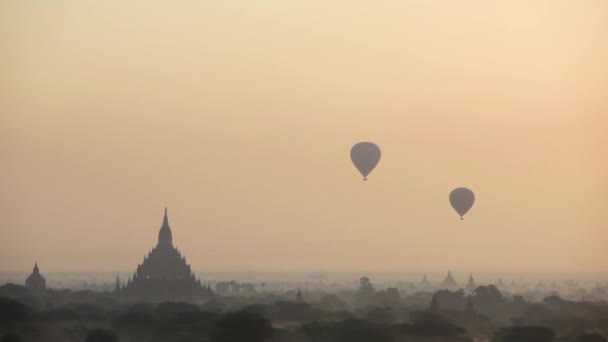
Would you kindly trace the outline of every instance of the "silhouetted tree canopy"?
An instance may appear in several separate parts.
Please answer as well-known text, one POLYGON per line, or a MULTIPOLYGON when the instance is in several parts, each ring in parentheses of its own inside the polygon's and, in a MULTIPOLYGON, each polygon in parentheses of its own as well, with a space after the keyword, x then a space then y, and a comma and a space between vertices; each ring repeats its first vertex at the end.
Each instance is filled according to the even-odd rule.
POLYGON ((447 319, 434 313, 424 311, 412 312, 409 319, 413 322, 411 325, 403 325, 402 330, 408 333, 416 336, 437 337, 445 337, 456 336, 464 334, 467 331, 463 328, 454 324, 447 319))
POLYGON ((438 302, 440 308, 443 309, 458 310, 462 310, 466 303, 464 291, 461 289, 457 291, 452 291, 446 289, 442 290, 436 291, 434 296, 438 302))
POLYGON ((322 296, 319 303, 317 303, 317 306, 327 310, 348 310, 349 306, 341 299, 335 294, 329 294, 322 296))
POLYGON ((578 341, 579 342, 608 342, 608 339, 604 337, 601 335, 594 333, 586 333, 579 336, 578 341))
POLYGON ((0 338, 0 342, 21 342, 23 341, 19 335, 15 333, 11 332, 4 334, 2 338, 0 338))
POLYGON ((554 331, 548 328, 536 326, 515 326, 513 327, 503 328, 494 334, 492 341, 495 342, 553 342, 555 338, 555 334, 554 331))
POLYGON ((374 288, 372 283, 371 282, 370 278, 366 277, 361 277, 360 280, 359 290, 359 294, 367 296, 371 296, 374 292, 374 288))
POLYGON ((240 342, 244 341, 253 342, 261 342, 271 338, 273 335, 274 331, 269 320, 255 313, 244 311, 239 311, 226 314, 219 319, 213 331, 211 340, 214 342, 240 342))
POLYGON ((13 324, 17 322, 22 322, 27 320, 30 316, 30 309, 25 305, 19 301, 11 298, 0 297, 0 326, 5 325, 9 325, 13 324))
POLYGON ((395 315, 393 311, 390 307, 373 307, 368 311, 366 315, 366 319, 374 322, 379 323, 389 324, 395 321, 395 315))
POLYGON ((92 329, 87 333, 86 338, 86 342, 117 342, 118 338, 114 332, 110 330, 104 329, 92 329))
POLYGON ((348 319, 341 322, 321 322, 315 321, 307 323, 301 326, 299 330, 312 341, 359 342, 366 342, 370 341, 377 342, 393 341, 393 334, 390 326, 377 324, 363 319, 348 319))
POLYGON ((486 286, 479 286, 473 291, 474 297, 481 302, 485 301, 488 302, 494 302, 499 301, 504 297, 500 291, 496 286, 492 285, 486 286))
POLYGON ((356 296, 357 305, 362 306, 368 305, 373 296, 375 291, 373 285, 368 277, 361 277, 360 280, 360 284, 356 296))
POLYGON ((197 306, 189 303, 177 302, 163 302, 158 305, 156 309, 156 314, 160 317, 165 318, 176 315, 180 313, 187 312, 194 312, 199 311, 197 306))
POLYGON ((553 295, 551 296, 550 296, 543 298, 543 302, 546 304, 553 305, 558 305, 566 303, 567 301, 564 300, 558 296, 553 295))
POLYGON ((378 325, 368 321, 359 319, 351 319, 343 322, 339 327, 336 334, 335 339, 336 342, 388 342, 393 341, 393 336, 384 326, 378 325))

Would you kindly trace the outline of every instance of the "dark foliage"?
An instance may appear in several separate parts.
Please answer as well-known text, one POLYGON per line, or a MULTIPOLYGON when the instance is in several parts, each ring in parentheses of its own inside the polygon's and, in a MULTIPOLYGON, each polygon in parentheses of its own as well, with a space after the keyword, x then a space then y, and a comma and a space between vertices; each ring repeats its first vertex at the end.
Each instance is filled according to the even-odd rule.
POLYGON ((548 328, 536 326, 515 326, 513 327, 503 328, 496 333, 493 338, 492 342, 553 342, 555 339, 555 335, 554 331, 548 328))
POLYGON ((608 342, 608 339, 604 337, 601 335, 594 333, 586 333, 579 336, 578 341, 579 342, 608 342))
POLYGON ((219 319, 213 331, 211 340, 214 342, 240 342, 244 341, 253 342, 261 342, 271 338, 273 335, 274 331, 269 320, 255 313, 244 311, 239 311, 226 314, 219 319))
POLYGON ((413 312, 410 319, 414 322, 410 325, 404 324, 401 329, 408 334, 421 337, 452 337, 464 334, 467 331, 463 328, 454 324, 445 318, 441 316, 428 312, 413 312))
POLYGON ((31 310, 25 305, 19 301, 9 298, 4 297, 0 297, 0 326, 10 326, 14 324, 26 321, 30 318, 31 314, 31 310))
POLYGON ((92 329, 87 333, 86 338, 85 337, 86 342, 115 342, 119 341, 117 336, 113 331, 105 329, 92 329))
POLYGON ((0 337, 0 342, 21 342, 23 341, 19 335, 11 332, 12 333, 6 333, 1 339, 0 337))
POLYGON ((345 321, 338 327, 335 338, 335 342, 388 342, 393 341, 393 337, 389 330, 385 327, 365 320, 357 319, 351 319, 345 321))

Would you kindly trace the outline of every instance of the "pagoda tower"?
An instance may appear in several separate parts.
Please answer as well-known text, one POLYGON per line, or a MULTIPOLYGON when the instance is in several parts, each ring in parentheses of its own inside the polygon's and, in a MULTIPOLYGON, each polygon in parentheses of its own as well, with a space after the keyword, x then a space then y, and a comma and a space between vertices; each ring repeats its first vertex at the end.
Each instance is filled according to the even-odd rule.
POLYGON ((170 227, 166 207, 163 220, 159 233, 157 245, 144 257, 143 261, 137 268, 132 277, 130 276, 126 286, 121 291, 122 295, 153 300, 165 300, 206 297, 213 295, 212 291, 201 284, 200 279, 196 278, 185 258, 173 245, 172 232, 170 227))
POLYGON ((427 275, 428 274, 424 273, 423 277, 420 283, 419 284, 420 287, 424 289, 424 288, 428 288, 432 286, 428 280, 427 275))
POLYGON ((457 289, 458 287, 458 285, 453 277, 451 273, 451 270, 449 270, 447 275, 443 282, 442 287, 446 289, 457 289))
POLYGON ((26 278, 25 285, 28 288, 35 291, 44 291, 46 288, 46 279, 40 274, 37 262, 35 262, 35 263, 32 274, 26 278))
POLYGON ((471 292, 477 288, 476 284, 472 274, 471 274, 469 278, 468 282, 465 287, 464 289, 469 292, 471 292))

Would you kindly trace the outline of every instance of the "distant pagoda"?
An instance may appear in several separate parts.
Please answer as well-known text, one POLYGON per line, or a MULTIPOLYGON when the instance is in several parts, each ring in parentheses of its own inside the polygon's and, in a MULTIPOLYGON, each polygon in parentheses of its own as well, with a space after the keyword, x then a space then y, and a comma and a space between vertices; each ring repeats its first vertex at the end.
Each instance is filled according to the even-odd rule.
POLYGON ((471 292, 477 288, 476 284, 472 274, 471 274, 469 278, 468 282, 464 289, 469 292, 471 292))
POLYGON ((142 264, 137 266, 137 270, 120 291, 121 295, 154 300, 168 300, 189 298, 193 299, 211 296, 213 292, 210 287, 202 285, 200 279, 196 278, 185 258, 172 244, 172 234, 168 220, 167 211, 165 207, 164 219, 158 235, 158 242, 155 248, 144 257, 142 264))
POLYGON ((424 273, 423 277, 419 284, 420 287, 423 288, 428 288, 432 286, 428 280, 427 275, 428 274, 424 273))
POLYGON ((442 287, 446 289, 456 289, 458 288, 458 284, 457 283, 453 277, 451 273, 451 270, 449 270, 447 275, 443 282, 442 287))
POLYGON ((26 278, 25 285, 28 288, 35 291, 44 291, 46 288, 46 279, 40 274, 37 262, 35 262, 35 263, 32 274, 26 278))

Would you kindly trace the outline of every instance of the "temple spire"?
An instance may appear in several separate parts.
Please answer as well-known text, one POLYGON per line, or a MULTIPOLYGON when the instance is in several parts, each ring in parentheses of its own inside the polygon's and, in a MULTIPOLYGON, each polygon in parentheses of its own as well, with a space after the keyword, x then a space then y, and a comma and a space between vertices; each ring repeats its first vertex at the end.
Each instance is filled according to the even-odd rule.
POLYGON ((476 285, 475 281, 472 274, 471 272, 467 285, 465 286, 465 290, 470 291, 471 291, 475 290, 476 286, 476 285))
POLYGON ((446 288, 457 288, 458 286, 458 285, 452 275, 451 270, 448 270, 448 273, 445 279, 444 278, 443 286, 446 288))
POLYGON ((39 269, 37 263, 37 261, 35 261, 35 265, 33 269, 33 273, 39 273, 39 269))
POLYGON ((165 205, 164 217, 163 221, 162 226, 167 226, 167 227, 169 226, 168 219, 167 211, 167 207, 165 205))
POLYGON ((161 247, 173 247, 172 242, 172 234, 168 221, 167 208, 165 207, 163 222, 159 232, 158 239, 158 246, 161 247))

